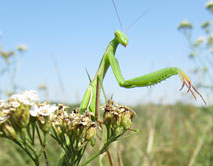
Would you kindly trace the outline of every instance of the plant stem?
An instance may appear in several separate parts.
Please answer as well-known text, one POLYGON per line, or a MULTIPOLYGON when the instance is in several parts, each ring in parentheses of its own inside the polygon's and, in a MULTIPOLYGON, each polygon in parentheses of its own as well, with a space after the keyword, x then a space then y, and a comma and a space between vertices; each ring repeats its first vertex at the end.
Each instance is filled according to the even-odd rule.
POLYGON ((100 155, 106 151, 109 145, 117 139, 120 135, 115 137, 114 136, 109 139, 104 145, 102 149, 88 160, 81 165, 82 166, 84 166, 91 162, 93 160, 100 155))

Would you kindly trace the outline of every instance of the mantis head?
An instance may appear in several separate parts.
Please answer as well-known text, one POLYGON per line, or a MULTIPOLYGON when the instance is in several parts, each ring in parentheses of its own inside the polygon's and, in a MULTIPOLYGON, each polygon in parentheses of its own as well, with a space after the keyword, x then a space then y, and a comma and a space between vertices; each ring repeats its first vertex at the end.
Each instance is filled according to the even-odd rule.
POLYGON ((121 44, 125 47, 127 46, 128 42, 128 37, 123 33, 118 30, 116 30, 115 33, 115 39, 121 44))

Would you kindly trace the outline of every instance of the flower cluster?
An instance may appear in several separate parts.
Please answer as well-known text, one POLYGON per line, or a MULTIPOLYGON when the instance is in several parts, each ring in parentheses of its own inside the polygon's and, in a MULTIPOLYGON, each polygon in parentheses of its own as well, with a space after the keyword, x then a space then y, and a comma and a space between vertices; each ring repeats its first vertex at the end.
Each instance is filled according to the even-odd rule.
MULTIPOLYGON (((31 91, 25 91, 19 94, 12 95, 8 100, 0 100, 0 137, 8 138, 21 147, 30 157, 34 162, 36 166, 38 166, 40 162, 40 158, 43 152, 46 161, 48 161, 45 150, 47 137, 49 135, 56 140, 63 150, 63 153, 58 161, 59 165, 79 165, 81 159, 89 142, 94 146, 96 131, 96 124, 93 113, 85 110, 83 114, 79 113, 79 108, 75 108, 70 114, 67 106, 60 104, 59 105, 49 104, 45 102, 41 103, 40 104, 38 95, 35 91, 29 90, 31 91), (43 134, 40 134, 41 130, 43 134), (39 142, 35 140, 39 140, 39 142)), ((105 112, 104 113, 103 121, 107 129, 107 137, 106 142, 98 153, 92 159, 105 152, 109 145, 125 133, 130 127, 135 114, 129 107, 117 104, 110 99, 107 104, 103 107, 105 112)))
POLYGON ((104 123, 107 127, 107 128, 111 130, 111 135, 116 135, 116 136, 121 134, 130 128, 133 119, 136 115, 134 111, 133 111, 128 107, 123 105, 119 105, 112 100, 108 100, 108 103, 103 107, 105 112, 104 111, 103 119, 104 123))
POLYGON ((80 114, 78 108, 75 108, 69 115, 66 111, 67 107, 62 105, 59 105, 59 108, 55 116, 54 117, 52 124, 53 128, 55 131, 57 135, 57 137, 62 138, 67 136, 69 139, 70 145, 71 145, 73 149, 78 150, 82 148, 87 142, 93 139, 96 133, 96 128, 95 121, 94 123, 91 119, 92 113, 87 112, 87 110, 84 114, 80 114))
POLYGON ((25 91, 19 94, 15 94, 11 96, 8 100, 4 101, 5 100, 0 100, 0 125, 4 127, 4 123, 8 124, 13 128, 16 130, 21 130, 22 128, 26 128, 30 123, 34 123, 36 121, 38 122, 40 129, 44 132, 48 132, 51 126, 51 118, 53 114, 53 113, 57 108, 57 106, 48 104, 46 103, 39 103, 39 99, 38 95, 36 91, 30 90, 29 91, 25 91))
POLYGON ((181 22, 178 26, 178 28, 179 30, 184 29, 192 29, 193 27, 193 25, 189 22, 185 20, 181 22))
POLYGON ((88 142, 93 140, 96 133, 96 127, 95 122, 91 121, 92 113, 86 112, 84 114, 80 114, 78 108, 76 108, 70 113, 67 112, 68 107, 61 104, 57 106, 53 104, 44 103, 40 103, 38 95, 35 91, 29 90, 31 91, 25 91, 19 94, 15 94, 11 96, 8 100, 0 100, 0 136, 11 140, 18 144, 22 148, 26 151, 28 155, 32 158, 36 165, 39 163, 39 159, 43 150, 46 145, 46 139, 47 135, 50 135, 60 144, 64 151, 64 159, 62 156, 62 163, 66 165, 70 165, 70 162, 76 161, 76 164, 80 162, 79 154, 83 154, 84 151, 88 142), (40 151, 37 147, 39 146, 35 144, 35 140, 36 132, 40 143, 40 151), (39 134, 42 130, 43 135, 39 134))
POLYGON ((10 138, 15 138, 16 136, 16 131, 18 131, 22 129, 27 127, 30 121, 30 109, 39 102, 39 99, 37 93, 34 91, 25 91, 21 93, 13 95, 7 100, 0 100, 0 129, 4 131, 2 135, 3 135, 10 138), (7 128, 9 128, 11 132, 9 133, 4 130, 7 128), (14 132, 11 131, 14 130, 14 132))

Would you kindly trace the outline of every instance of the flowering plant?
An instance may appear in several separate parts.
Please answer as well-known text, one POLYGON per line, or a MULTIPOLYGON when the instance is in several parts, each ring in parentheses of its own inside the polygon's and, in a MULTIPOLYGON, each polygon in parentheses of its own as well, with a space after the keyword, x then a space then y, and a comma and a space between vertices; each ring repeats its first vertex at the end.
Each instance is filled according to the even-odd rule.
POLYGON ((79 114, 79 109, 75 108, 70 114, 68 111, 68 107, 62 104, 57 105, 53 104, 49 104, 46 102, 40 103, 37 92, 31 90, 29 91, 25 91, 19 94, 14 94, 7 100, 0 100, 0 137, 6 138, 11 140, 26 152, 32 160, 36 166, 41 165, 40 160, 43 153, 46 166, 48 165, 48 158, 45 149, 47 145, 47 135, 51 136, 62 148, 63 152, 59 157, 57 165, 60 166, 77 166, 79 165, 88 144, 90 142, 92 146, 95 144, 96 132, 99 128, 102 134, 107 136, 106 140, 102 139, 104 141, 102 146, 99 151, 81 165, 86 165, 94 159, 106 151, 110 144, 115 141, 125 133, 130 127, 135 114, 129 107, 116 104, 114 101, 110 100, 101 108, 104 112, 103 117, 103 122, 96 121, 93 114, 86 109, 83 114, 79 114), (39 144, 35 141, 38 136, 39 144))

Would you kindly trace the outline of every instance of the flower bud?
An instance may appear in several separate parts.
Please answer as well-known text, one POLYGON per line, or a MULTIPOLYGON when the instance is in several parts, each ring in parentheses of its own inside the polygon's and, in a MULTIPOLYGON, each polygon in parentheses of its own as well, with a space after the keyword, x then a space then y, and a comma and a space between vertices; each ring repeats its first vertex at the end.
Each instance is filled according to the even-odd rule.
POLYGON ((61 127, 59 123, 56 122, 58 121, 53 121, 52 124, 52 126, 55 131, 57 135, 57 136, 61 137, 63 133, 61 127))
POLYGON ((38 124, 40 128, 44 133, 48 133, 51 127, 51 121, 49 117, 47 116, 39 116, 38 119, 38 124))
POLYGON ((85 126, 82 124, 78 124, 76 127, 75 132, 76 137, 77 135, 77 139, 80 139, 85 135, 86 131, 86 126, 85 126))
POLYGON ((87 141, 93 140, 92 139, 92 137, 93 139, 96 133, 96 130, 95 125, 93 125, 89 127, 86 133, 86 136, 85 137, 87 141))
POLYGON ((103 121, 106 126, 109 126, 107 125, 111 124, 111 120, 113 116, 110 112, 111 111, 105 111, 103 117, 103 121))
POLYGON ((111 123, 114 128, 116 128, 120 126, 121 122, 121 118, 120 114, 113 113, 115 114, 113 115, 111 123))
POLYGON ((129 129, 132 123, 131 114, 131 112, 124 112, 122 115, 122 119, 121 124, 125 129, 129 129))
POLYGON ((30 106, 28 106, 21 104, 21 105, 15 108, 13 107, 10 108, 11 112, 10 115, 11 113, 11 121, 20 128, 24 128, 28 126, 30 118, 30 115, 29 110, 30 106))
POLYGON ((121 126, 117 127, 114 129, 114 132, 116 136, 120 134, 124 131, 124 128, 121 126))
POLYGON ((5 135, 10 138, 12 139, 16 139, 17 135, 15 130, 10 124, 6 123, 4 123, 3 125, 2 123, 2 128, 5 135))
POLYGON ((122 120, 121 124, 125 129, 129 129, 132 123, 133 118, 136 116, 135 112, 130 109, 129 107, 125 106, 122 108, 120 108, 124 110, 122 113, 122 120))

